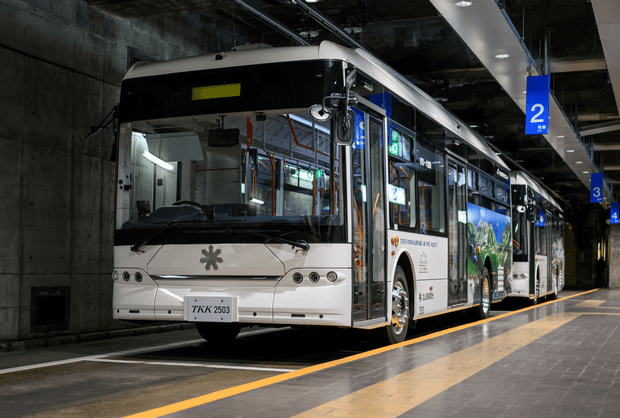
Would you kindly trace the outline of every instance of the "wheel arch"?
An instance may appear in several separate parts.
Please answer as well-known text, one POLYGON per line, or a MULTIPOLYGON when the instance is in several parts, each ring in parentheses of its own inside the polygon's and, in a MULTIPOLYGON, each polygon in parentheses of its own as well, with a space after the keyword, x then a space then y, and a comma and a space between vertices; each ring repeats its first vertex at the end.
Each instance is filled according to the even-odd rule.
POLYGON ((495 274, 494 270, 493 269, 491 260, 489 256, 487 256, 484 263, 483 268, 486 268, 489 274, 489 286, 493 292, 496 288, 496 284, 494 280, 495 274))

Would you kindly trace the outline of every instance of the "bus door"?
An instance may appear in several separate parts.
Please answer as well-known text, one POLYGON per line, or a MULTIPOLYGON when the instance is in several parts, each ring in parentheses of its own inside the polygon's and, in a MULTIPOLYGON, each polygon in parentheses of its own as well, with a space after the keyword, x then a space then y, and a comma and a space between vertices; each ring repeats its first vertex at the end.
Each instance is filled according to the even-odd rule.
POLYGON ((354 279, 353 292, 353 322, 386 317, 386 282, 385 278, 386 248, 385 179, 385 169, 384 124, 384 120, 354 107, 355 123, 355 140, 351 150, 352 155, 350 168, 353 199, 351 205, 352 216, 353 268, 354 279))
POLYGON ((468 243, 467 230, 467 196, 466 167, 456 161, 449 159, 448 170, 448 209, 449 231, 449 282, 448 305, 454 305, 468 302, 467 273, 467 247, 468 243))

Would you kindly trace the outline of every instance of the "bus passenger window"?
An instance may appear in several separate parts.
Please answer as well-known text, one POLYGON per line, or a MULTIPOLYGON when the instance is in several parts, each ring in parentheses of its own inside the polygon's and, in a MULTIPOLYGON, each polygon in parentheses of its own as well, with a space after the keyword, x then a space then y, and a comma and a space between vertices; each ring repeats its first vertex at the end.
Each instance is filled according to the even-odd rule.
POLYGON ((399 162, 391 157, 388 166, 389 173, 388 196, 391 221, 392 226, 397 225, 399 229, 408 228, 415 228, 417 223, 417 211, 415 197, 416 174, 412 164, 399 162))
POLYGON ((419 204, 419 213, 420 233, 427 233, 431 231, 441 233, 445 232, 445 197, 444 156, 438 152, 433 152, 416 143, 416 153, 418 180, 419 204))

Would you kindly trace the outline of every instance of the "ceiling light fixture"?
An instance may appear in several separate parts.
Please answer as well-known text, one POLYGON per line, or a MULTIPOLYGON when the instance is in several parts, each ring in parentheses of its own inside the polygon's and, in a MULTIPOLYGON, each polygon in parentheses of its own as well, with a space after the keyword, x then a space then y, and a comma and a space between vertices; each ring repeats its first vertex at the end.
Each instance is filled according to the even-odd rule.
POLYGON ((509 56, 510 55, 505 53, 503 54, 499 54, 495 55, 495 58, 502 59, 508 58, 509 56))
POLYGON ((582 164, 582 161, 576 161, 576 164, 582 164))
POLYGON ((568 153, 572 153, 576 151, 574 149, 570 149, 565 151, 568 153))
POLYGON ((467 7, 472 5, 473 3, 471 1, 461 0, 454 4, 459 7, 467 7))
POLYGON ((585 174, 589 173, 589 171, 583 171, 584 175, 585 174))
POLYGON ((564 135, 560 135, 556 136, 556 138, 560 139, 564 138, 564 135))

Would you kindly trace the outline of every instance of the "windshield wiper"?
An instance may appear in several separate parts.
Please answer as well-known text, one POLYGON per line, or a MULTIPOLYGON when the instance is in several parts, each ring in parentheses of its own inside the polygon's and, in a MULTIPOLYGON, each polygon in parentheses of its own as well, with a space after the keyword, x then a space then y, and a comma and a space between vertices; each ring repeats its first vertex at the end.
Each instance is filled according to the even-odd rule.
POLYGON ((135 244, 130 247, 131 251, 136 252, 140 251, 140 248, 145 245, 151 240, 164 234, 174 226, 181 224, 188 223, 198 223, 202 221, 199 219, 188 219, 190 220, 184 219, 186 220, 174 220, 168 223, 141 241, 135 244))
POLYGON ((279 237, 275 236, 271 236, 258 231, 252 230, 246 230, 248 233, 276 241, 288 244, 293 246, 298 247, 305 251, 309 250, 310 246, 306 241, 300 240, 294 241, 279 237))

